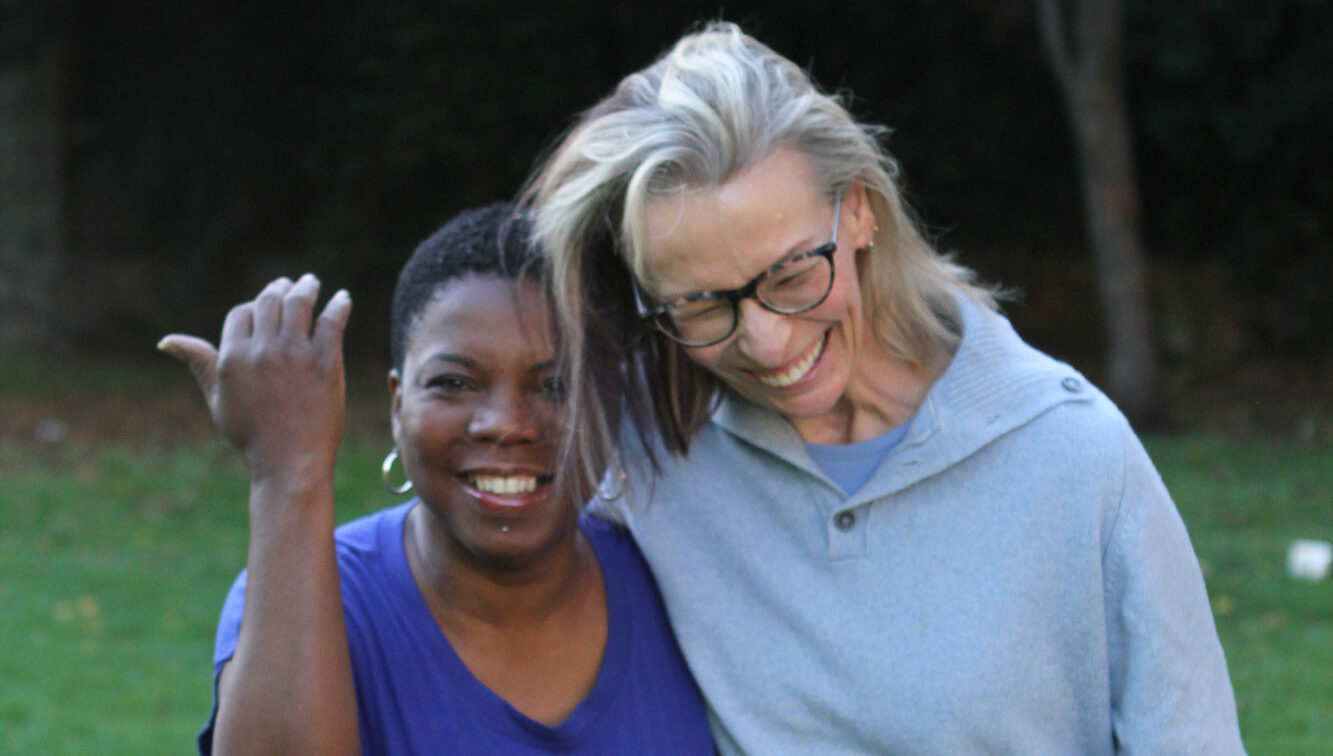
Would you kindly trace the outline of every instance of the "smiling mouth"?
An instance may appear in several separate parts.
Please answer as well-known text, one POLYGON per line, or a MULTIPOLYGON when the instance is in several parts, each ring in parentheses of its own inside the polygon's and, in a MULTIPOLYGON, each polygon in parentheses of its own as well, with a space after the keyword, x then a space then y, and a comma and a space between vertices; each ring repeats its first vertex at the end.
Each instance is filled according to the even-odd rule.
POLYGON ((502 496, 509 496, 530 493, 536 490, 539 485, 543 485, 550 482, 552 476, 546 475, 541 476, 524 474, 503 476, 483 474, 471 474, 466 476, 466 482, 472 487, 481 492, 502 496))
POLYGON ((785 388, 795 384, 807 375, 822 354, 827 344, 828 336, 827 331, 821 340, 812 346, 804 356, 787 368, 779 372, 764 374, 756 374, 756 378, 763 384, 771 388, 785 388))

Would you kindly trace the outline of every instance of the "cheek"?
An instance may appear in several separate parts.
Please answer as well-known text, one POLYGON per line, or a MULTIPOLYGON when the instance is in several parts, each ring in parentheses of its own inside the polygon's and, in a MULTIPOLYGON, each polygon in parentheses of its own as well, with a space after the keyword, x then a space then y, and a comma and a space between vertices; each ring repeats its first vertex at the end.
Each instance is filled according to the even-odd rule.
POLYGON ((720 344, 705 347, 685 348, 681 349, 687 359, 710 371, 715 369, 722 361, 727 351, 736 338, 732 337, 720 344))
POLYGON ((554 439, 558 438, 566 418, 564 405, 552 406, 547 405, 536 412, 541 424, 542 437, 546 439, 554 439))
POLYGON ((395 424, 395 440, 404 453, 414 457, 427 458, 436 455, 455 442, 466 437, 467 414, 440 407, 404 407, 395 424))
POLYGON ((859 284, 854 275, 838 276, 825 302, 813 312, 823 320, 831 321, 841 321, 851 318, 859 320, 861 311, 861 295, 859 284))
POLYGON ((542 444, 553 445, 557 443, 564 426, 565 418, 564 407, 560 404, 545 400, 535 400, 528 405, 526 410, 529 421, 535 425, 537 430, 537 437, 542 444))

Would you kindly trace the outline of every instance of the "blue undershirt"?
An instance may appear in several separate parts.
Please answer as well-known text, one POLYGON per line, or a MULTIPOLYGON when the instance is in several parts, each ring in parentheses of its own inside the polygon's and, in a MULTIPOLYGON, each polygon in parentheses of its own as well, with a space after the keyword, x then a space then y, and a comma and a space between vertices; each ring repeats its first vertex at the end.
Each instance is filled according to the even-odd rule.
POLYGON ((911 422, 901 425, 883 434, 864 441, 847 444, 830 445, 810 443, 805 444, 806 450, 813 462, 848 495, 856 493, 872 476, 882 460, 904 437, 911 422))

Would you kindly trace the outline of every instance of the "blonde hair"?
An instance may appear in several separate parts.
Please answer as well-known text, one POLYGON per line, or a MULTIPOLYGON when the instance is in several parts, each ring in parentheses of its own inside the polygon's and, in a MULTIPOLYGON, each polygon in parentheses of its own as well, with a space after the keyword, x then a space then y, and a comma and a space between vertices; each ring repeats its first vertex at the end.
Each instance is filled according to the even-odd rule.
POLYGON ((896 356, 922 365, 954 350, 959 339, 954 296, 962 295, 994 308, 993 293, 975 284, 972 272, 935 251, 912 219, 896 184, 897 164, 878 143, 886 128, 855 122, 839 96, 821 92, 802 69, 729 23, 715 22, 682 38, 657 62, 625 78, 609 96, 581 117, 529 185, 525 197, 536 206, 535 233, 549 258, 557 316, 567 342, 571 411, 576 420, 568 430, 569 449, 589 465, 610 460, 622 411, 630 411, 651 454, 647 431, 654 424, 669 451, 684 454, 693 434, 705 423, 721 385, 711 373, 693 363, 682 349, 638 318, 630 300, 630 270, 642 275, 646 205, 677 193, 719 186, 781 147, 797 150, 809 160, 827 200, 859 181, 865 186, 877 224, 872 254, 859 253, 861 290, 873 332, 896 356))

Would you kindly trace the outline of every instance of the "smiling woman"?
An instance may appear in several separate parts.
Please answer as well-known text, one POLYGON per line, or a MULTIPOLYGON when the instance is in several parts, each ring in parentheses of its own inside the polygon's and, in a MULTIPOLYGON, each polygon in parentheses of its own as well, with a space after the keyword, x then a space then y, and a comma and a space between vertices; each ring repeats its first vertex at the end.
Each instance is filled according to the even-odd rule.
POLYGON ((447 535, 445 543, 488 561, 498 561, 504 553, 544 559, 548 542, 565 543, 572 523, 568 506, 551 500, 561 399, 546 301, 537 282, 514 283, 491 276, 469 275, 447 283, 416 317, 402 366, 391 371, 392 429, 407 474, 421 500, 428 503, 408 525, 429 518, 427 531, 447 535))
POLYGON ((395 448, 385 466, 400 458, 415 499, 333 529, 332 468, 342 424, 341 334, 350 300, 340 291, 317 319, 313 311, 319 283, 312 276, 276 281, 228 316, 219 351, 193 337, 169 336, 161 346, 191 364, 218 425, 247 459, 252 478, 250 553, 224 605, 215 650, 216 705, 198 741, 201 753, 262 751, 335 753, 712 754, 702 701, 671 634, 657 589, 627 532, 604 521, 581 517, 558 468, 564 390, 558 378, 553 320, 525 222, 506 204, 462 214, 419 246, 400 274, 391 315, 390 409, 395 448))
POLYGON ((565 431, 587 459, 618 458, 622 493, 601 508, 628 525, 655 573, 684 652, 709 705, 715 738, 726 754, 999 753, 1241 753, 1232 689, 1198 565, 1181 519, 1138 439, 1116 407, 1074 370, 1024 344, 970 271, 933 249, 903 203, 894 162, 875 139, 884 129, 856 122, 839 97, 820 92, 803 70, 729 23, 715 23, 684 37, 658 61, 630 75, 577 121, 534 178, 529 193, 552 271, 563 337, 569 341, 571 422, 565 431), (607 354, 619 356, 619 370, 604 369, 607 354))

